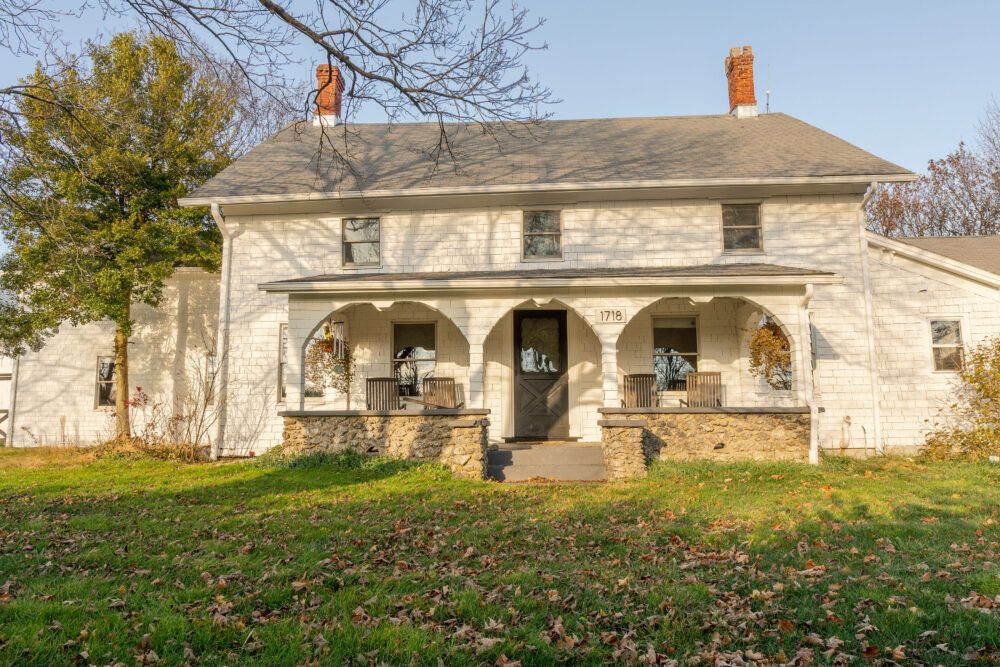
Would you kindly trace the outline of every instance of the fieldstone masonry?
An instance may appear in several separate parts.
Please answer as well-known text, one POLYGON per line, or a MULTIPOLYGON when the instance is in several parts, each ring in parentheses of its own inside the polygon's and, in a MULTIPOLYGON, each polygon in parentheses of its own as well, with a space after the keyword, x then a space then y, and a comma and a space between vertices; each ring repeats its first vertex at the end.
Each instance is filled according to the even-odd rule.
POLYGON ((736 408, 702 409, 667 408, 639 409, 604 409, 600 410, 607 419, 602 420, 602 442, 609 478, 624 478, 645 475, 645 461, 660 459, 703 459, 724 461, 747 460, 777 460, 808 461, 810 434, 810 413, 804 408, 736 408), (641 471, 636 462, 636 448, 641 447, 641 471))
POLYGON ((445 410, 418 412, 394 411, 346 411, 284 413, 283 447, 288 454, 303 454, 315 452, 347 452, 381 454, 396 458, 420 462, 440 462, 448 466, 456 477, 480 479, 485 475, 488 422, 486 410, 445 410))
POLYGON ((600 420, 599 424, 602 428, 602 445, 604 462, 607 478, 613 480, 643 477, 648 473, 644 445, 645 422, 641 420, 622 420, 600 420))

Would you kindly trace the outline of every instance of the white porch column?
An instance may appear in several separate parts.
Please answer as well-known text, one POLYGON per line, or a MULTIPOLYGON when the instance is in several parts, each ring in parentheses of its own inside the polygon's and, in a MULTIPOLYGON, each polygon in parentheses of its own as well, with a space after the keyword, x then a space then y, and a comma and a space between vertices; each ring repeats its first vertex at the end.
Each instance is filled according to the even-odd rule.
POLYGON ((470 395, 466 407, 477 409, 485 408, 485 366, 484 345, 488 332, 474 331, 468 340, 469 348, 469 377, 470 395))
POLYGON ((617 337, 611 340, 601 336, 601 345, 602 375, 603 403, 604 407, 620 407, 620 402, 618 384, 617 337))
MULTIPOLYGON (((466 407, 474 409, 486 409, 485 374, 486 369, 484 348, 487 339, 500 319, 515 306, 523 302, 525 298, 520 297, 470 297, 454 299, 432 299, 423 302, 437 310, 452 321, 463 334, 469 347, 469 394, 466 401, 466 407)), ((503 416, 494 413, 490 418, 500 420, 503 416)))
POLYGON ((619 392, 617 342, 625 326, 627 316, 623 322, 606 323, 594 322, 595 318, 591 316, 590 321, 601 345, 601 363, 602 375, 603 407, 610 408, 617 408, 621 406, 619 392))
POLYGON ((799 343, 796 347, 798 351, 796 362, 799 368, 799 393, 801 400, 810 410, 810 437, 809 460, 811 464, 819 464, 818 419, 818 409, 815 404, 814 393, 814 381, 812 363, 812 340, 809 316, 809 304, 813 295, 813 285, 808 283, 805 287, 805 294, 800 302, 798 310, 799 330, 799 343))

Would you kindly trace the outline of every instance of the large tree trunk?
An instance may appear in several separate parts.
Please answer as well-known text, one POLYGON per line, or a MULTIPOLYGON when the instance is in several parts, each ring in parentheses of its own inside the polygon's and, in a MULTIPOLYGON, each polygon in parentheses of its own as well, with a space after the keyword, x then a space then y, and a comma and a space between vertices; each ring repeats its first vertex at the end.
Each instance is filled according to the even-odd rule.
POLYGON ((117 439, 126 439, 131 438, 130 420, 128 403, 129 397, 128 358, 128 335, 120 327, 116 327, 115 334, 115 366, 114 371, 115 393, 116 435, 117 439))

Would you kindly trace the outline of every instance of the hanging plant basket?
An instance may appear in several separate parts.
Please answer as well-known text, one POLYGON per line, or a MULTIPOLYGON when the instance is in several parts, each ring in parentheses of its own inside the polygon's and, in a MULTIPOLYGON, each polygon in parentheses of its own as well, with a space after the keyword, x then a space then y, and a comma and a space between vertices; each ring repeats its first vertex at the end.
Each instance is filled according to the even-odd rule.
POLYGON ((772 389, 779 390, 790 390, 792 373, 791 366, 791 353, 789 341, 776 322, 768 318, 752 331, 748 339, 748 345, 750 353, 750 374, 765 380, 772 389))

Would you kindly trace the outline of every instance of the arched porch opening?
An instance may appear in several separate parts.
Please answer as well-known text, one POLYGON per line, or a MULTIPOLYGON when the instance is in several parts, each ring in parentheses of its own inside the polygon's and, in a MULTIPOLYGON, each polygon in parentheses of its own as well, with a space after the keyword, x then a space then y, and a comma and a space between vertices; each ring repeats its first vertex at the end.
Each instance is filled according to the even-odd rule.
POLYGON ((679 407, 687 397, 686 374, 693 371, 721 373, 722 406, 769 407, 793 405, 795 401, 794 385, 780 391, 770 387, 767 382, 751 373, 748 339, 752 331, 764 321, 774 322, 790 346, 792 367, 788 370, 795 383, 798 370, 795 366, 797 337, 793 336, 785 323, 767 307, 746 297, 721 296, 712 298, 664 297, 639 310, 623 329, 616 343, 619 392, 623 397, 624 375, 655 374, 660 407, 679 407))
POLYGON ((366 405, 366 379, 396 377, 403 409, 422 409, 422 381, 427 378, 454 378, 458 403, 465 403, 469 394, 470 346, 465 336, 452 320, 434 307, 418 301, 396 301, 388 303, 354 302, 337 307, 318 320, 297 344, 290 341, 287 350, 300 356, 302 372, 298 380, 303 404, 308 409, 363 409, 366 405), (323 355, 315 353, 316 347, 328 339, 331 330, 343 338, 342 343, 349 351, 352 369, 349 382, 338 386, 322 381, 323 375, 309 365, 322 362, 323 355))
POLYGON ((499 317, 484 340, 484 406, 490 410, 490 440, 495 441, 518 439, 572 439, 592 442, 601 439, 597 423, 603 402, 601 359, 601 344, 590 323, 581 313, 558 299, 538 300, 529 299, 511 308, 499 317), (552 428, 544 432, 538 429, 547 418, 553 421, 552 428), (538 413, 543 422, 534 421, 529 413, 538 413), (564 416, 564 424, 558 421, 558 416, 564 416), (559 331, 564 328, 561 341, 559 331))

